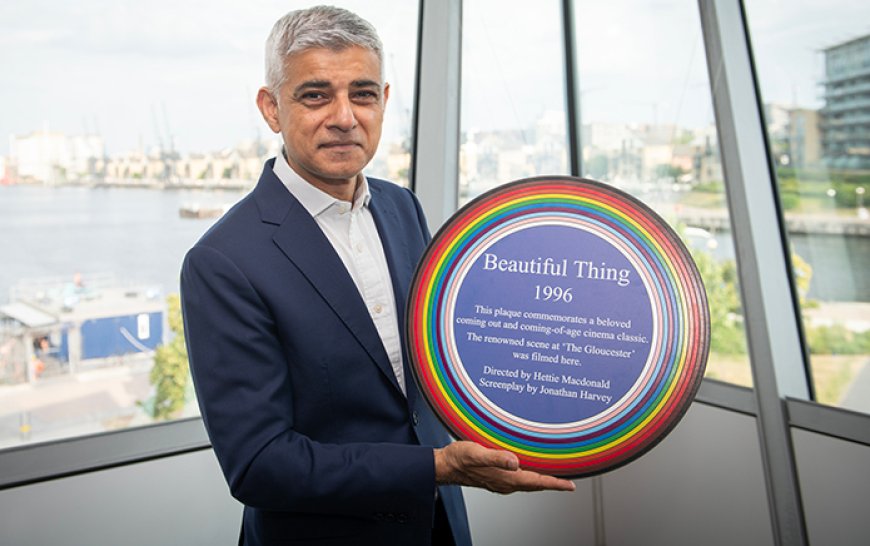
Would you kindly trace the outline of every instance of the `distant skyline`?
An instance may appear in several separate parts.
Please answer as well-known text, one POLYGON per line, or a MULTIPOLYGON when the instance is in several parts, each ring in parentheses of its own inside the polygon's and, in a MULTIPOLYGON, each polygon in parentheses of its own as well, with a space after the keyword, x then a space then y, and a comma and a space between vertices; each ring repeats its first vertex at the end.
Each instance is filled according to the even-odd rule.
MULTIPOLYGON (((247 139, 272 137, 255 107, 254 96, 263 79, 263 43, 273 21, 287 11, 310 3, 263 0, 248 2, 189 0, 155 0, 151 2, 84 0, 75 3, 36 0, 0 4, 0 155, 9 154, 9 134, 24 135, 47 127, 70 135, 99 132, 110 154, 154 146, 169 133, 181 152, 219 150, 247 139)), ((659 122, 698 128, 713 121, 696 3, 675 0, 643 3, 632 0, 578 0, 575 7, 584 122, 659 122)), ((526 1, 465 0, 462 110, 463 127, 485 130, 528 127, 546 111, 564 109, 559 1, 539 0, 530 10, 526 1)), ((822 48, 870 32, 870 7, 857 0, 838 0, 821 3, 804 0, 747 0, 746 4, 764 101, 815 108, 821 106, 822 48)), ((335 2, 356 11, 376 25, 387 47, 386 75, 393 87, 383 140, 397 140, 412 105, 418 4, 407 0, 335 2)))

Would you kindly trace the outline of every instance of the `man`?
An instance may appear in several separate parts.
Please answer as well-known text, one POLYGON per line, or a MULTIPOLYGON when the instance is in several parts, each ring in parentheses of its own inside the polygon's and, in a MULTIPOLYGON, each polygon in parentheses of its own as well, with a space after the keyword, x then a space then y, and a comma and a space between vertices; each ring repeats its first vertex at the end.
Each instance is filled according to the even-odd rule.
POLYGON ((216 454, 234 496, 245 504, 241 541, 245 544, 471 544, 460 485, 480 486, 504 493, 520 490, 573 489, 573 483, 518 469, 515 455, 465 442, 452 443, 427 407, 409 374, 400 332, 410 278, 430 236, 419 205, 410 190, 360 174, 377 149, 389 86, 383 82, 381 44, 371 25, 342 9, 320 7, 290 13, 276 23, 267 42, 267 86, 260 89, 256 101, 268 126, 283 138, 283 155, 267 162, 257 187, 222 218, 188 253, 182 269, 182 297, 189 355, 203 417, 216 454))

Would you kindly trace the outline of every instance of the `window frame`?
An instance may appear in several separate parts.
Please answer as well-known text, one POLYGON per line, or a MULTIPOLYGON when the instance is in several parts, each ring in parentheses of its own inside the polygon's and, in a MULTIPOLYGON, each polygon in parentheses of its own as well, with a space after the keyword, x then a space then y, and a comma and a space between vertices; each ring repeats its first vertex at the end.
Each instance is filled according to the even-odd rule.
MULTIPOLYGON (((462 0, 422 1, 419 10, 417 84, 413 122, 412 183, 434 227, 455 211, 458 180, 459 103, 462 0), (449 83, 449 89, 430 84, 438 81, 449 83), (440 166, 438 171, 429 170, 432 165, 440 166), (443 180, 453 180, 453 185, 443 184, 443 180), (431 146, 436 139, 442 146, 431 146)), ((4 449, 0 453, 0 490, 208 449, 210 445, 201 418, 195 417, 165 423, 4 449)), ((870 446, 870 415, 821 405, 811 401, 808 384, 805 395, 782 393, 775 381, 767 380, 761 388, 752 389, 705 378, 695 401, 699 403, 757 417, 759 423, 770 422, 770 406, 783 408, 781 417, 773 422, 786 437, 792 427, 870 446)), ((796 322, 795 308, 791 303, 767 310, 765 300, 744 299, 744 308, 749 319, 751 365, 773 375, 773 363, 761 360, 760 344, 781 349, 774 342, 769 322, 796 322)), ((723 32, 735 32, 744 39, 745 54, 749 54, 747 29, 741 0, 699 0, 705 39, 720 39, 723 32), (728 22, 708 16, 712 10, 730 12, 728 22)), ((764 262, 748 259, 740 249, 740 259, 755 269, 755 277, 740 280, 757 292, 761 287, 760 281, 783 283, 785 264, 770 270, 764 262)), ((793 333, 788 350, 790 361, 785 369, 806 381, 802 356, 802 337, 793 333)), ((722 110, 717 110, 717 123, 734 123, 735 97, 713 86, 722 110)), ((739 204, 747 198, 745 186, 734 186, 728 198, 738 200, 731 206, 739 208, 753 221, 765 213, 739 204)), ((741 133, 741 138, 764 139, 764 127, 757 116, 754 126, 741 133)), ((769 150, 765 147, 764 158, 756 168, 766 173, 769 184, 757 184, 769 192, 775 192, 767 165, 769 150)), ((570 115, 568 134, 580 139, 578 116, 570 115)), ((760 117, 757 86, 751 85, 749 101, 756 106, 755 115, 760 117)), ((566 80, 577 89, 576 71, 566 65, 566 80)), ((745 83, 754 81, 748 65, 740 76, 745 83)), ((563 18, 573 10, 571 0, 563 0, 563 18)), ((780 461, 766 452, 765 473, 769 472, 771 463, 780 461)), ((780 244, 785 242, 781 222, 775 222, 780 244)), ((723 162, 735 161, 733 150, 723 154, 723 162)), ((780 249, 777 260, 787 260, 787 255, 780 249)), ((572 171, 580 166, 572 160, 572 171)), ((571 40, 566 28, 566 45, 571 40)), ((569 86, 565 93, 576 95, 569 86)))

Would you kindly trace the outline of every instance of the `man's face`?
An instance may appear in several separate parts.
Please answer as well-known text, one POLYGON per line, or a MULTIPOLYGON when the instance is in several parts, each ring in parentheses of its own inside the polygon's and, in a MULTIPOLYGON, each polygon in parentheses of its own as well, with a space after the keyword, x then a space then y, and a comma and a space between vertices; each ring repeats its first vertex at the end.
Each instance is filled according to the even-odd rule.
POLYGON ((311 184, 337 197, 345 196, 349 190, 352 197, 357 176, 374 155, 380 138, 385 105, 390 87, 381 83, 381 68, 376 54, 368 49, 354 46, 338 51, 320 48, 309 49, 290 56, 285 68, 286 79, 276 98, 264 89, 259 90, 258 105, 271 129, 282 134, 289 165, 311 184))

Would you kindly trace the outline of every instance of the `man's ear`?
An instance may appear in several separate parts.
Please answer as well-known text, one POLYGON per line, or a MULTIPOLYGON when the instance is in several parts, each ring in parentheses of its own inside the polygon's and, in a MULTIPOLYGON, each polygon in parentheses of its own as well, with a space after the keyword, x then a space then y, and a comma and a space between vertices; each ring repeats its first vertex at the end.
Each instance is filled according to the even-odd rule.
POLYGON ((384 106, 386 106, 386 104, 389 98, 390 92, 390 84, 385 82, 384 87, 383 94, 383 98, 384 106))
POLYGON ((277 99, 267 87, 261 87, 258 92, 256 100, 258 108, 267 124, 274 133, 280 133, 280 125, 278 115, 278 110, 277 99))

